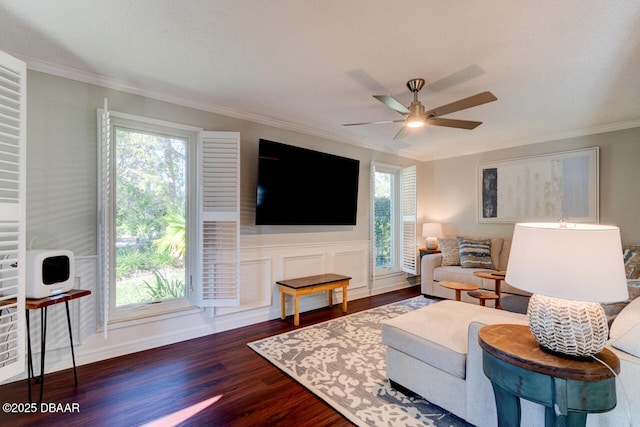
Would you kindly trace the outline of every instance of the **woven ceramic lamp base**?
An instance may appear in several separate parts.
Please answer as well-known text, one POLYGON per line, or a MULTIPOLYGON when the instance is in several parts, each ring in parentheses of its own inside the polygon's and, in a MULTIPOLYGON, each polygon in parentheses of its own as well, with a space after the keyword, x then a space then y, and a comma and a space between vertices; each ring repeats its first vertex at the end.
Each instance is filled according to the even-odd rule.
POLYGON ((606 315, 602 306, 598 303, 565 300, 534 294, 530 300, 527 313, 531 332, 540 345, 552 351, 572 356, 584 357, 599 353, 605 346, 608 336, 608 325, 606 315))

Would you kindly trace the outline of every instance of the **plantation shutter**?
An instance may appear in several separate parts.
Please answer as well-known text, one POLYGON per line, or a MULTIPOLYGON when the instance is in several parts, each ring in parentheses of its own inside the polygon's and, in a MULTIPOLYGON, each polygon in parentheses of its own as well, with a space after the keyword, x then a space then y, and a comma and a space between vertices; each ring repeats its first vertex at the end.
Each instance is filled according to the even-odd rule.
POLYGON ((98 219, 99 223, 98 232, 98 243, 99 275, 102 286, 101 299, 101 311, 103 334, 107 338, 110 303, 110 291, 111 273, 114 267, 113 262, 115 256, 112 243, 112 228, 114 224, 112 198, 113 163, 112 156, 111 125, 107 99, 105 97, 103 109, 98 111, 99 166, 101 183, 98 187, 98 219))
POLYGON ((372 286, 375 285, 376 273, 376 241, 375 224, 376 220, 375 209, 376 205, 375 200, 375 179, 376 169, 375 162, 370 162, 370 183, 369 187, 370 191, 369 197, 370 205, 369 211, 370 223, 370 228, 369 233, 370 237, 369 260, 369 268, 372 286))
POLYGON ((215 132, 203 131, 201 135, 200 208, 201 276, 202 285, 199 305, 204 307, 221 306, 236 306, 240 304, 239 271, 240 203, 240 135, 235 132, 215 132))
POLYGON ((401 189, 401 212, 402 216, 401 231, 401 267, 402 271, 413 275, 417 274, 418 263, 417 238, 416 230, 417 226, 416 168, 415 165, 410 167, 403 168, 402 172, 401 189))
POLYGON ((0 51, 0 280, 0 381, 25 371, 25 273, 23 268, 25 257, 25 211, 26 197, 25 193, 26 98, 26 64, 0 51))

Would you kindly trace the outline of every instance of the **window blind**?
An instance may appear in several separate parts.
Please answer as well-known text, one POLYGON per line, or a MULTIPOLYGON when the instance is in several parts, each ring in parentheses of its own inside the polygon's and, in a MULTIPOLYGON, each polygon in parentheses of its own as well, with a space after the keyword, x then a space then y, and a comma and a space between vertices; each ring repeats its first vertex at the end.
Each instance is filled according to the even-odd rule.
POLYGON ((23 372, 25 365, 25 273, 23 268, 25 256, 25 185, 26 103, 26 64, 0 51, 0 304, 0 381, 23 372))
POLYGON ((239 264, 240 256, 239 250, 240 224, 240 134, 233 132, 206 132, 202 133, 201 154, 200 192, 201 246, 201 272, 202 290, 199 305, 204 307, 225 306, 236 306, 240 304, 240 268, 239 264))

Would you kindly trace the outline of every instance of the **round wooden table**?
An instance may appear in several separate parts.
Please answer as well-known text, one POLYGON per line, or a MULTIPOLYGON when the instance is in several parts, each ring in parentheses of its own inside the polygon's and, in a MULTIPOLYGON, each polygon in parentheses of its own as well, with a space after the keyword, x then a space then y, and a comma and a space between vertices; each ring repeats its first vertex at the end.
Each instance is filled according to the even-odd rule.
POLYGON ((439 284, 446 288, 455 290, 455 296, 456 301, 461 301, 461 291, 474 291, 480 289, 480 287, 475 285, 460 282, 450 281, 440 281, 439 284))
POLYGON ((485 306, 485 301, 488 300, 495 300, 499 299, 499 296, 495 294, 490 292, 476 291, 471 291, 467 294, 472 297, 479 299, 480 303, 481 306, 485 306))
POLYGON ((489 270, 485 271, 477 271, 473 273, 476 276, 481 278, 490 279, 495 281, 494 289, 495 293, 498 297, 496 300, 495 307, 497 309, 502 309, 501 304, 501 281, 504 280, 506 272, 502 271, 492 271, 489 270))
MULTIPOLYGON (((527 325, 498 324, 482 327, 479 332, 479 343, 483 351, 483 369, 485 374, 491 381, 495 396, 499 426, 519 426, 521 417, 520 398, 536 402, 545 406, 545 426, 583 427, 586 423, 587 413, 607 412, 616 406, 615 374, 596 360, 589 358, 572 358, 544 351, 534 339, 527 325)), ((618 357, 607 348, 595 356, 617 373, 620 369, 618 357)))

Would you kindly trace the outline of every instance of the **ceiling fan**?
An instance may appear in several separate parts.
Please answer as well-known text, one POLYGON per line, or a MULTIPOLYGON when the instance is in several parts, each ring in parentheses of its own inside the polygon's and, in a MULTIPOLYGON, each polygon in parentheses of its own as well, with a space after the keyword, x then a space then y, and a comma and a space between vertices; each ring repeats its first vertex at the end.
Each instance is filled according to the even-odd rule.
POLYGON ((481 122, 464 120, 441 118, 441 116, 498 100, 491 92, 486 91, 439 107, 426 111, 424 106, 418 99, 418 93, 424 86, 425 80, 421 78, 415 78, 407 81, 407 86, 414 96, 413 101, 407 108, 391 95, 373 95, 373 97, 382 102, 390 108, 404 116, 404 119, 370 122, 355 123, 343 124, 343 126, 353 126, 373 124, 394 123, 404 123, 403 128, 394 137, 394 139, 401 137, 406 127, 413 128, 421 127, 425 125, 431 125, 451 127, 471 130, 483 123, 481 122))

